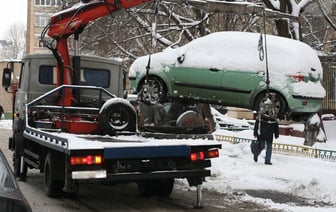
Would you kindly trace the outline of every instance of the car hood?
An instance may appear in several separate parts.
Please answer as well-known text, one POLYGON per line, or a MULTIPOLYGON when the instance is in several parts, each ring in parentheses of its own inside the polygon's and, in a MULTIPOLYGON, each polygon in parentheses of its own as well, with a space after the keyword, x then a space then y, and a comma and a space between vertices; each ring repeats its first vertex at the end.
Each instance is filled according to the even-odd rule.
MULTIPOLYGON (((200 38, 196 39, 181 47, 174 49, 169 48, 161 52, 151 55, 150 72, 163 71, 167 66, 184 67, 211 68, 257 72, 266 70, 265 60, 261 61, 259 58, 258 45, 260 37, 259 33, 235 32, 216 32, 200 38)), ((318 75, 322 80, 322 67, 319 59, 316 53, 311 47, 304 43, 296 40, 270 35, 268 35, 262 40, 267 43, 268 66, 270 74, 273 72, 279 72, 288 75, 292 73, 300 72, 307 75, 314 69, 314 75, 318 75)), ((149 55, 141 57, 134 61, 130 68, 130 76, 136 76, 136 72, 145 74, 145 68, 148 63, 149 55)))

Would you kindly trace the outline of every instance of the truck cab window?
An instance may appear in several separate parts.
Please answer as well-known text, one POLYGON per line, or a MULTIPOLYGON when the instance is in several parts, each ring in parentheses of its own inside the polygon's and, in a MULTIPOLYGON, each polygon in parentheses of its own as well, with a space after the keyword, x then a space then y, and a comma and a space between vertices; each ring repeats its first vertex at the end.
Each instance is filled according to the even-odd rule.
POLYGON ((93 86, 101 87, 105 88, 109 87, 110 71, 108 70, 100 69, 86 68, 82 68, 80 74, 81 72, 80 79, 80 84, 88 85, 93 86))
MULTIPOLYGON (((108 70, 102 69, 86 68, 82 68, 80 72, 80 80, 79 84, 84 85, 95 86, 99 87, 108 88, 110 84, 109 82, 110 76, 110 71, 108 70)), ((57 73, 56 68, 55 66, 41 65, 39 69, 39 83, 43 84, 56 85, 57 83, 57 73)))
POLYGON ((57 75, 57 71, 55 66, 45 65, 41 65, 39 68, 39 83, 43 84, 56 85, 57 75))

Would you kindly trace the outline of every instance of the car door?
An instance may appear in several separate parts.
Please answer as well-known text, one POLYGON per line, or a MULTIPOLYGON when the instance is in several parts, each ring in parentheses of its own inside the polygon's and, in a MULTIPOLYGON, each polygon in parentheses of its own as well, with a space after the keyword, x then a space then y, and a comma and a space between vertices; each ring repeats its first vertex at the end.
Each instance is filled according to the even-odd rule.
POLYGON ((220 86, 221 93, 220 97, 224 105, 248 108, 252 108, 253 99, 252 101, 253 95, 257 93, 259 89, 262 89, 266 87, 265 78, 265 72, 263 71, 256 72, 252 71, 241 71, 223 70, 222 74, 220 86))
POLYGON ((222 71, 218 69, 212 68, 202 68, 180 67, 171 67, 172 75, 172 82, 171 80, 172 88, 172 94, 174 97, 194 99, 198 100, 209 101, 217 101, 218 97, 220 94, 220 89, 221 77, 222 71))

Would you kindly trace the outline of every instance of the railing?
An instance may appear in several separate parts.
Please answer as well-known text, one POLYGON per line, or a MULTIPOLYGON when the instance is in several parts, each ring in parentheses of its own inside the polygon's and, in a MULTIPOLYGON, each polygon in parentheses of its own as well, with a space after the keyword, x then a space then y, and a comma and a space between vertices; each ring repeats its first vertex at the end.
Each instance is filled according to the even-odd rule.
MULTIPOLYGON (((328 161, 336 162, 336 151, 330 150, 319 149, 311 147, 296 145, 277 143, 273 142, 272 148, 275 153, 286 154, 295 156, 299 156, 312 158, 316 158, 328 161)), ((233 144, 244 143, 251 143, 254 139, 241 138, 233 136, 230 136, 215 134, 215 139, 218 141, 225 141, 233 144)))

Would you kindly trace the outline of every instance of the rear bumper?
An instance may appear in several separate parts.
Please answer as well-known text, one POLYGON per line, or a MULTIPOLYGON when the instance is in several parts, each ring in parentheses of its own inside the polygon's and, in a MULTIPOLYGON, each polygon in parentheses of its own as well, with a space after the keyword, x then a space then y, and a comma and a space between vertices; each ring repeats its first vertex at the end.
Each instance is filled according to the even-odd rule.
POLYGON ((292 113, 313 113, 318 112, 321 108, 323 102, 323 98, 314 98, 306 97, 295 95, 296 96, 293 95, 291 100, 289 100, 288 104, 292 113))
POLYGON ((72 172, 72 179, 82 181, 99 181, 114 182, 147 180, 154 179, 177 178, 201 178, 212 175, 211 174, 210 170, 204 169, 199 169, 195 170, 185 170, 163 171, 143 172, 121 173, 117 173, 107 174, 105 170, 80 171, 76 171, 72 172))

